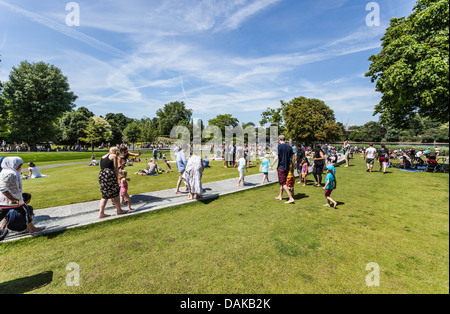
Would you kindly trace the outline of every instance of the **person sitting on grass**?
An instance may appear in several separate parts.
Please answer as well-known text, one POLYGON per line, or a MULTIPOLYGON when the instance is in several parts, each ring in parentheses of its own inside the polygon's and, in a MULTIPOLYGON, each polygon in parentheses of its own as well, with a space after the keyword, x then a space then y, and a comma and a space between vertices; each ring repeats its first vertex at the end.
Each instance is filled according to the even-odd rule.
POLYGON ((325 197, 328 203, 323 206, 330 207, 332 203, 333 204, 333 208, 337 210, 337 202, 332 199, 331 196, 332 192, 336 189, 335 166, 330 165, 326 168, 328 173, 325 180, 326 182, 324 188, 323 186, 323 190, 325 190, 325 197))
POLYGON ((44 177, 36 166, 33 162, 29 162, 28 164, 29 178, 31 179, 40 178, 44 177))
POLYGON ((146 171, 145 171, 147 175, 156 175, 158 174, 157 170, 158 172, 157 164, 154 158, 151 158, 149 163, 148 163, 146 171))
POLYGON ((205 168, 210 168, 208 156, 207 158, 206 154, 203 160, 204 168, 207 169, 205 168))
POLYGON ((46 228, 38 228, 34 226, 33 222, 34 216, 33 207, 29 205, 32 196, 28 193, 23 193, 22 195, 25 205, 20 209, 16 210, 14 209, 9 211, 1 227, 2 230, 6 228, 13 231, 19 232, 34 233, 41 232, 46 228))
POLYGON ((406 169, 411 169, 411 160, 407 154, 405 152, 402 157, 401 156, 402 162, 401 168, 406 169))

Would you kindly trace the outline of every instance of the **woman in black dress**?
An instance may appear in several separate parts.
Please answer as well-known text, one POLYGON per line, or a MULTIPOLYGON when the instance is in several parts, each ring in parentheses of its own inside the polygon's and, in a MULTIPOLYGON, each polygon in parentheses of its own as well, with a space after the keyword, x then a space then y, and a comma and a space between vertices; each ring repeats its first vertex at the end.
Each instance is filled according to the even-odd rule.
POLYGON ((316 148, 315 148, 313 160, 314 160, 314 165, 313 174, 315 179, 315 183, 314 186, 319 187, 321 187, 322 181, 322 175, 325 164, 325 155, 320 145, 316 145, 316 148))
POLYGON ((100 188, 102 194, 102 198, 100 202, 100 207, 99 220, 111 216, 104 213, 107 202, 110 198, 112 200, 116 208, 116 213, 120 215, 128 213, 128 211, 122 211, 120 204, 120 188, 118 180, 118 168, 119 170, 118 159, 119 149, 115 147, 110 149, 109 153, 101 158, 100 164, 101 170, 99 174, 99 178, 100 188))

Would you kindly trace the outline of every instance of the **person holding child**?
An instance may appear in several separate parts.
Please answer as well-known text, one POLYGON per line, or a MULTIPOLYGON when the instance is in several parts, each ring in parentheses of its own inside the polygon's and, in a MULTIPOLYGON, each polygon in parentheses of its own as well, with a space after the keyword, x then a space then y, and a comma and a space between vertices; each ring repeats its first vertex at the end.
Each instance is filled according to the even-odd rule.
MULTIPOLYGON (((2 221, 8 214, 11 210, 18 210, 25 218, 26 214, 24 207, 25 203, 23 197, 21 171, 22 170, 23 160, 18 157, 6 157, 2 162, 0 176, 0 221, 2 221)), ((29 225, 29 233, 37 233, 43 231, 44 229, 35 227, 31 222, 29 225)), ((0 241, 4 239, 8 233, 8 229, 6 228, 0 231, 0 241)))
POLYGON ((0 229, 4 229, 6 228, 13 231, 31 233, 41 232, 46 228, 36 228, 33 223, 34 216, 33 207, 29 205, 32 196, 28 193, 23 193, 22 196, 23 200, 25 203, 22 208, 17 210, 15 209, 9 211, 0 229))

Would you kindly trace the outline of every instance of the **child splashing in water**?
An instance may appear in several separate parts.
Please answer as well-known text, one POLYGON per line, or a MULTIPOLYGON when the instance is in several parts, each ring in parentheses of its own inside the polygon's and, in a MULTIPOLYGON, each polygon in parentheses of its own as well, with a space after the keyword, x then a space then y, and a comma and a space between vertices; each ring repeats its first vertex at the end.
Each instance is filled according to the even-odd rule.
POLYGON ((128 209, 130 212, 134 210, 131 207, 131 199, 128 193, 128 182, 131 179, 127 178, 127 174, 128 174, 126 170, 119 170, 120 191, 120 192, 120 203, 122 204, 125 202, 129 203, 128 204, 128 209))

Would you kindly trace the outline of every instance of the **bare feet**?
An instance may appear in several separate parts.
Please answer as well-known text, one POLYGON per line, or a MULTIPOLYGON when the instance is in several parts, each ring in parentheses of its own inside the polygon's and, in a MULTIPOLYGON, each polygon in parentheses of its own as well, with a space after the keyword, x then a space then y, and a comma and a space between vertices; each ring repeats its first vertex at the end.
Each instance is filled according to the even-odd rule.
POLYGON ((129 211, 125 211, 121 210, 122 211, 116 211, 116 214, 119 215, 123 215, 129 213, 129 211))
POLYGON ((290 200, 286 202, 284 203, 286 204, 295 204, 295 200, 290 200))
POLYGON ((35 227, 33 228, 29 228, 31 229, 27 230, 27 233, 32 234, 41 232, 46 229, 44 228, 46 227, 39 228, 35 227))
POLYGON ((330 204, 325 204, 324 207, 331 207, 330 204))
POLYGON ((274 199, 281 201, 282 201, 282 198, 280 197, 278 197, 274 199))

